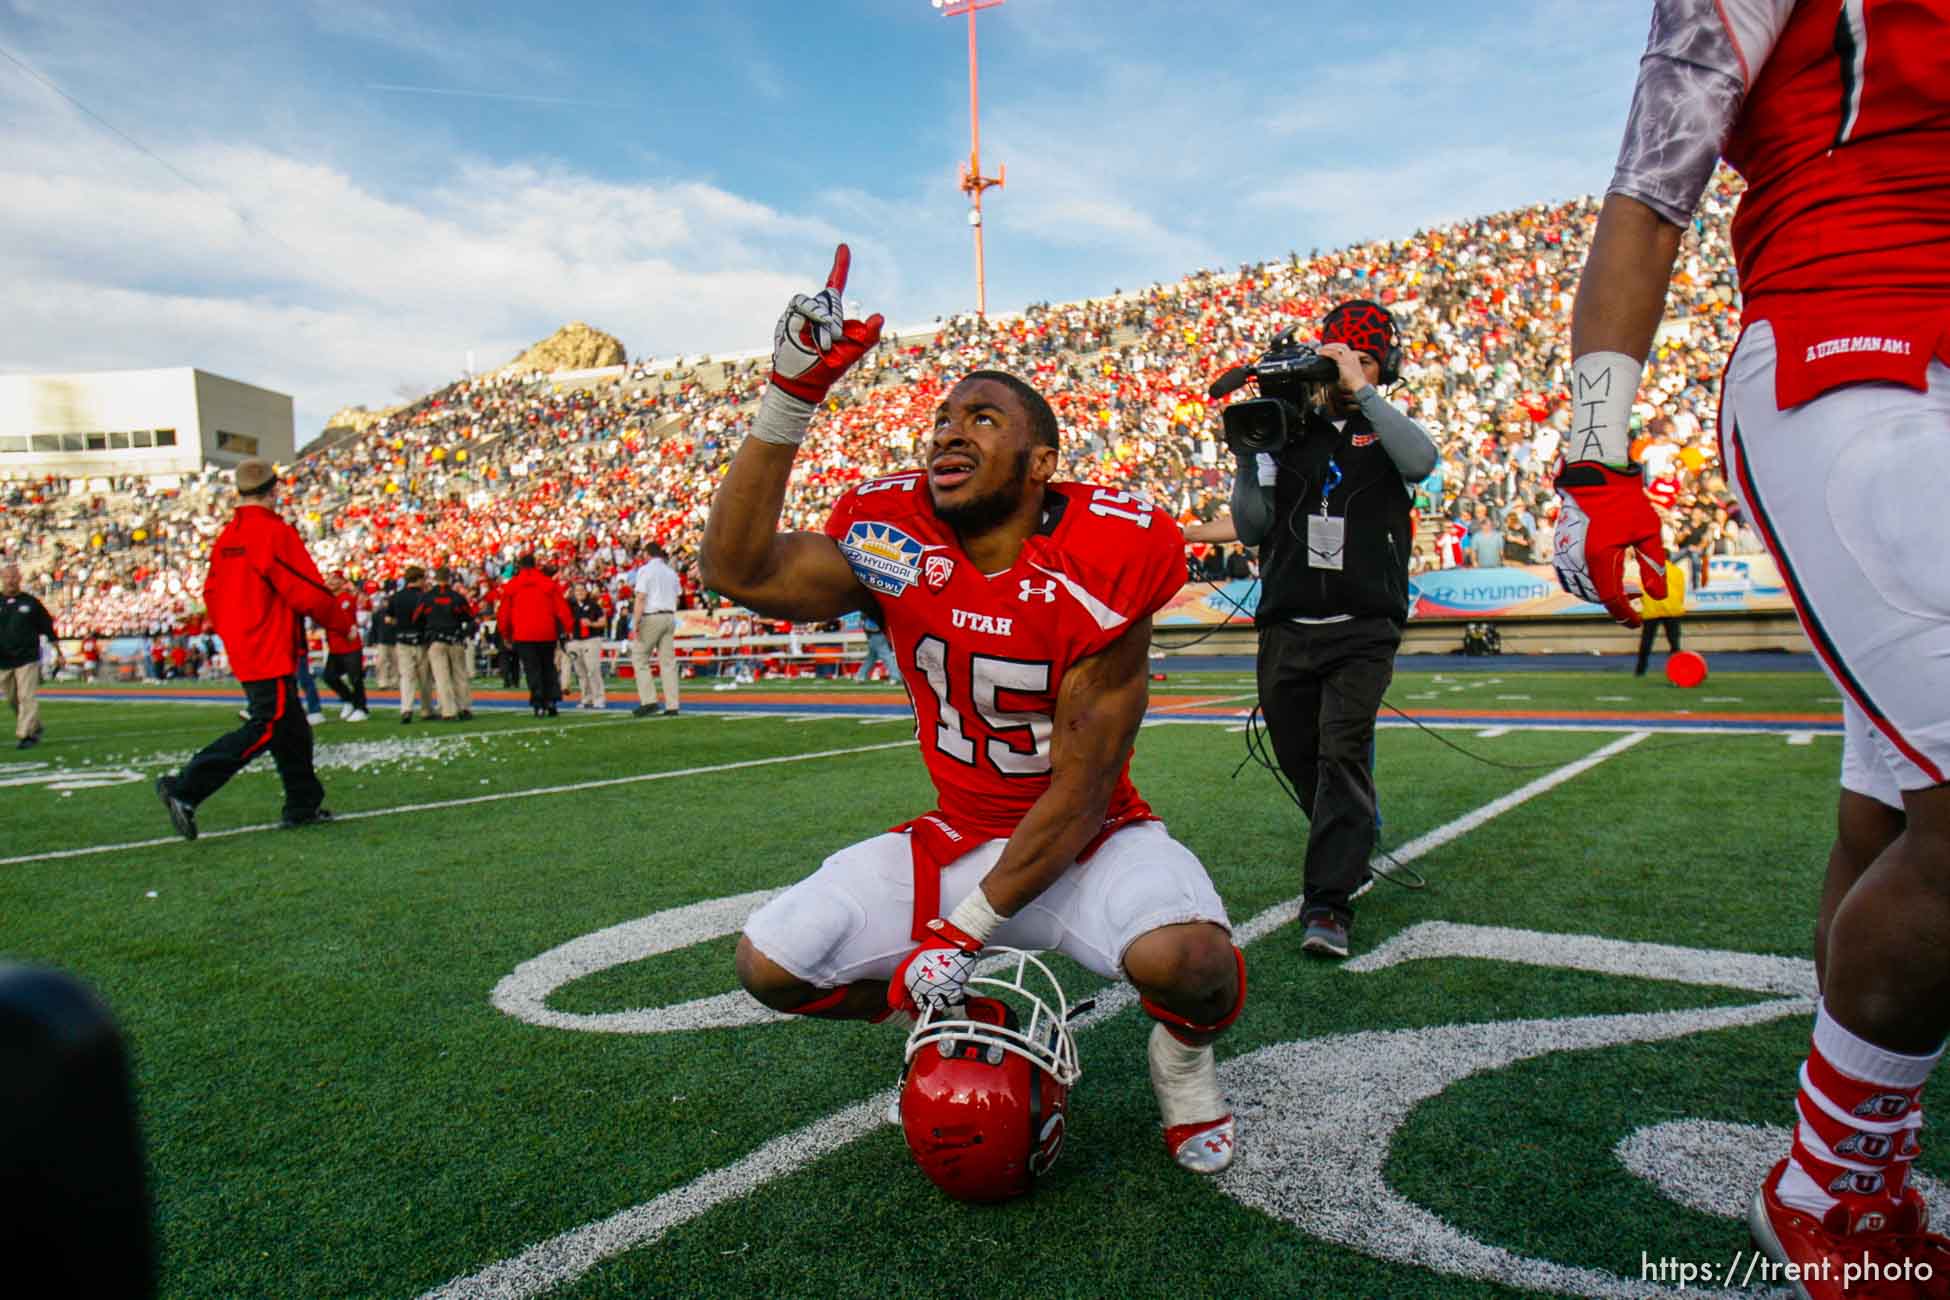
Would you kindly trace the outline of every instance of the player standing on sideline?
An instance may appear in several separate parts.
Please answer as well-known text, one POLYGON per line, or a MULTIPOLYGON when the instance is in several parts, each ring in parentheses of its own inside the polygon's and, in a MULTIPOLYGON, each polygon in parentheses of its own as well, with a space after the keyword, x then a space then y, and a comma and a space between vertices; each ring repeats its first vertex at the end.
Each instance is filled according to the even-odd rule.
POLYGON ((277 478, 269 462, 250 458, 234 471, 239 507, 213 542, 203 594, 206 608, 249 703, 245 724, 200 750, 176 776, 159 776, 155 787, 179 835, 196 839, 195 809, 255 757, 269 748, 284 787, 283 826, 290 828, 332 819, 322 805, 324 790, 313 769, 313 734, 300 704, 296 679, 296 630, 307 616, 329 629, 343 631, 351 620, 324 583, 296 530, 277 513, 274 497, 277 478))
POLYGON ((363 645, 357 629, 358 594, 342 574, 334 574, 327 580, 335 602, 346 616, 348 623, 344 631, 327 629, 327 661, 320 678, 341 700, 341 721, 362 722, 368 720, 367 701, 364 682, 363 645))
POLYGON ((700 556, 705 584, 765 615, 810 622, 873 611, 886 627, 914 699, 925 761, 940 800, 938 810, 841 851, 750 918, 736 952, 739 981, 761 1002, 780 1011, 831 1018, 882 1019, 894 1009, 958 1003, 984 944, 1059 950, 1105 978, 1128 978, 1155 1020, 1148 1055, 1170 1155, 1188 1170, 1216 1174, 1233 1160, 1233 1116, 1220 1088, 1211 1044, 1238 1014, 1245 997, 1244 956, 1231 944, 1225 911, 1198 859, 1166 833, 1128 779, 1130 748, 1147 707, 1151 616, 1183 583, 1182 541, 1171 518, 1129 492, 1051 481, 1058 464, 1058 427, 1047 402, 1015 376, 976 370, 953 388, 937 413, 925 470, 864 482, 839 500, 823 534, 777 531, 796 450, 828 389, 878 338, 882 318, 844 321, 841 305, 850 253, 840 245, 824 292, 796 297, 776 327, 772 374, 750 436, 737 451, 714 501, 700 556))
POLYGON ((1905 1183, 1923 1122, 1919 1095, 1950 1030, 1950 586, 1942 563, 1950 533, 1935 487, 1950 429, 1950 0, 1657 0, 1624 142, 1577 297, 1573 329, 1575 423, 1564 444, 1556 565, 1565 588, 1636 624, 1622 585, 1626 550, 1636 550, 1642 584, 1655 599, 1665 588, 1659 524, 1628 455, 1630 413, 1684 229, 1721 153, 1749 182, 1732 227, 1745 327, 1724 375, 1720 419, 1723 461, 1785 577, 1803 627, 1844 697, 1845 735, 1838 820, 1814 941, 1822 999, 1800 1085, 1792 1153, 1765 1178, 1749 1217, 1756 1244, 1775 1260, 1800 1265, 1802 1296, 1841 1296, 1845 1264, 1929 1265, 1931 1284, 1855 1290, 1854 1295, 1950 1295, 1950 1241, 1930 1233, 1922 1197, 1905 1183))

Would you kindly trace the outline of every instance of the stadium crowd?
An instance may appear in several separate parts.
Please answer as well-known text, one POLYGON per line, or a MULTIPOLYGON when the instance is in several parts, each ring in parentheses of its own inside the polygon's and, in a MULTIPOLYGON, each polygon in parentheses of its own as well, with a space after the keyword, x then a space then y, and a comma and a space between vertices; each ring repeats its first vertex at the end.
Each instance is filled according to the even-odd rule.
MULTIPOLYGON (((958 375, 984 366, 1020 373, 1050 397, 1065 430, 1063 475, 1131 486, 1190 521, 1219 514, 1230 492, 1230 463, 1206 386, 1221 369, 1257 355, 1282 327, 1309 328, 1337 300, 1372 296, 1398 313, 1407 350, 1394 402, 1435 434, 1441 458, 1417 497, 1422 522, 1413 568, 1547 561, 1556 509, 1549 471, 1568 420, 1570 300, 1597 216, 1596 201, 1585 198, 1519 209, 1380 242, 1189 275, 1172 284, 1005 316, 963 316, 883 341, 834 394, 799 456, 786 523, 816 529, 837 496, 855 481, 915 466, 936 403, 958 375)), ((719 473, 749 426, 766 376, 761 357, 658 368, 644 361, 597 379, 508 374, 462 378, 358 431, 334 430, 284 471, 284 505, 322 567, 377 590, 412 565, 452 567, 468 590, 482 594, 530 549, 563 578, 613 589, 647 540, 665 545, 683 581, 686 607, 709 598, 695 583, 693 553, 719 473)), ((144 635, 183 630, 197 619, 207 546, 230 512, 223 476, 214 470, 180 481, 29 480, 0 483, 0 556, 19 562, 66 634, 144 635)), ((1728 227, 1739 181, 1723 171, 1687 235, 1673 282, 1673 320, 1655 347, 1637 409, 1649 491, 1666 512, 1674 548, 1686 558, 1757 548, 1718 469, 1712 423, 1716 379, 1739 330, 1728 227)), ((1223 571, 1194 548, 1195 573, 1223 571)))

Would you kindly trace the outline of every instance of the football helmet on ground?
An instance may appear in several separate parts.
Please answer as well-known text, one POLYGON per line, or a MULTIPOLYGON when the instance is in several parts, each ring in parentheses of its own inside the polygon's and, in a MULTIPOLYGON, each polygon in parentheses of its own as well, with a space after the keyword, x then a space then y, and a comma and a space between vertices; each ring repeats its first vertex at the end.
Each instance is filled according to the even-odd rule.
POLYGON ((949 1196, 963 1201, 992 1202, 1023 1195, 1054 1164, 1064 1141, 1069 1091, 1082 1072, 1068 1022, 1073 1013, 1052 973, 1034 955, 1012 949, 992 947, 968 982, 972 994, 964 1004, 924 1011, 907 1040, 899 1112, 906 1141, 922 1171, 949 1196), (1031 978, 1049 991, 1042 996, 1027 986, 1031 978))

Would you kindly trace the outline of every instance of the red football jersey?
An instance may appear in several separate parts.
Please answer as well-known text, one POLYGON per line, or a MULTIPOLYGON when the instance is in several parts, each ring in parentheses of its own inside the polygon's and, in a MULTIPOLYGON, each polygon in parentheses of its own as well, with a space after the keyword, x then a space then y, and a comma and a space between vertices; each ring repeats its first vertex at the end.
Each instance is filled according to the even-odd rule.
MULTIPOLYGON (((840 499, 825 525, 863 585, 874 593, 915 709, 920 745, 945 818, 960 830, 991 838, 1007 836, 1049 785, 1054 708, 1059 684, 1071 665, 1106 648, 1133 624, 1153 614, 1181 588, 1185 575, 1182 533, 1170 516, 1132 493, 1081 483, 1049 484, 1042 526, 1025 543, 1014 565, 998 575, 980 574, 934 511, 924 475, 917 471, 862 483, 840 499)), ((1107 822, 1151 815, 1129 778, 1127 762, 1109 803, 1107 822)))
POLYGON ((1612 190, 1641 199, 1677 224, 1685 224, 1707 180, 1714 149, 1749 182, 1731 228, 1746 321, 1769 320, 1777 336, 1779 405, 1791 407, 1840 384, 1868 381, 1900 382, 1921 390, 1932 355, 1950 361, 1950 0, 1655 0, 1653 25, 1612 190))

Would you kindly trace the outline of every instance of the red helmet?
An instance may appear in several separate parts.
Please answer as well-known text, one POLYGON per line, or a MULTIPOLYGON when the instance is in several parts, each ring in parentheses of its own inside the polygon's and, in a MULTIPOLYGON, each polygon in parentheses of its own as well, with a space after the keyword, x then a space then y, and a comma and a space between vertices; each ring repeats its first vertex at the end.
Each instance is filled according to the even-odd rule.
POLYGON ((968 982, 1023 999, 1030 1011, 1026 1030, 1013 1006, 993 996, 971 996, 965 1005, 925 1012, 909 1036, 900 1111, 905 1138, 922 1171, 949 1196, 962 1201, 993 1202, 1022 1195, 1055 1163, 1065 1137, 1067 1094, 1081 1073, 1063 994, 1046 967, 1030 954, 993 946, 985 951, 1011 957, 1014 971, 1006 978, 977 975, 968 982), (1032 968, 1053 991, 1054 1008, 1023 985, 1032 968))

